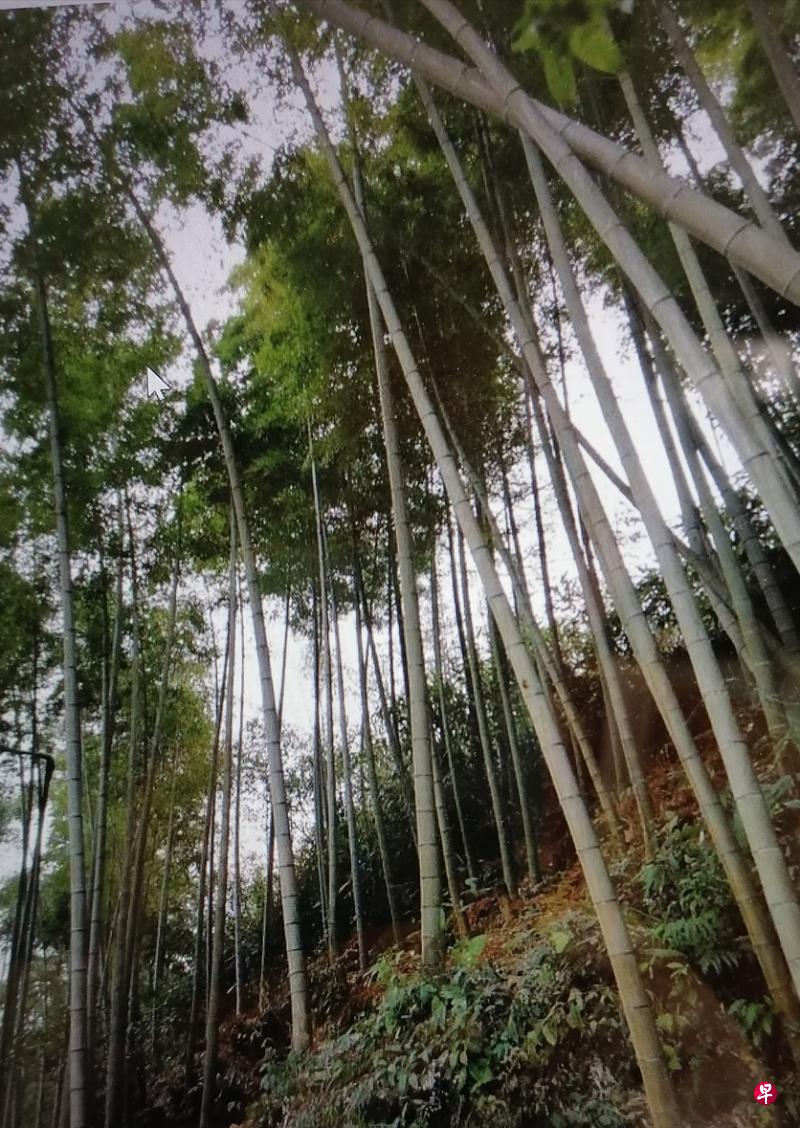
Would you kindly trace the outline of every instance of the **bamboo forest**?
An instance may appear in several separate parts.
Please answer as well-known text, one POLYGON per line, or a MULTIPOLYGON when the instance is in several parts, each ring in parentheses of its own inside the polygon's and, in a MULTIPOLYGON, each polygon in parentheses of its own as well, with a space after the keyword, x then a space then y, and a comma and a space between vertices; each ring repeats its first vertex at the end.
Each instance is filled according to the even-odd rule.
POLYGON ((1 0, 0 34, 0 1128, 791 1128, 800 1124, 800 0, 1 0))

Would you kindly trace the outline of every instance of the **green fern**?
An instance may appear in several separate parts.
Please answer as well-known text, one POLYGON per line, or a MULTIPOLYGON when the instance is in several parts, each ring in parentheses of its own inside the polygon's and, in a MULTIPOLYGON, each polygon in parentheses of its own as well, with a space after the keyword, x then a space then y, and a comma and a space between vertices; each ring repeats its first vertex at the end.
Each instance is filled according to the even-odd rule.
POLYGON ((645 907, 656 920, 652 932, 663 947, 683 954, 701 974, 720 974, 724 969, 738 966, 744 951, 738 918, 733 905, 729 887, 715 853, 697 824, 680 822, 674 817, 668 824, 655 858, 641 868, 640 879, 645 907))

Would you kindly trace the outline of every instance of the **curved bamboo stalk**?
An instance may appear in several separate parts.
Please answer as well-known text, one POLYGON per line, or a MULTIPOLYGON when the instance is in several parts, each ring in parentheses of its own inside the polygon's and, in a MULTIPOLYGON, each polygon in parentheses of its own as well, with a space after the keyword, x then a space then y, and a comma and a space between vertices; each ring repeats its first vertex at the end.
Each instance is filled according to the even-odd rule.
MULTIPOLYGON (((732 399, 751 433, 780 471, 790 492, 794 493, 796 486, 796 469, 794 456, 772 424, 743 369, 723 321, 706 277, 688 234, 678 225, 669 223, 669 230, 709 342, 711 351, 732 399)), ((619 76, 620 85, 646 159, 655 168, 665 168, 629 73, 623 71, 619 76)))
MULTIPOLYGON (((643 302, 664 333, 686 373, 724 429, 759 492, 783 545, 800 572, 800 513, 794 491, 781 466, 775 462, 761 439, 760 428, 753 415, 742 411, 739 397, 731 395, 716 365, 712 363, 674 298, 571 148, 527 96, 502 62, 448 0, 421 0, 426 7, 487 76, 504 101, 516 108, 526 133, 539 145, 584 211, 591 224, 637 290, 643 302)), ((666 219, 674 219, 667 208, 666 219)))
MULTIPOLYGON (((536 141, 540 130, 532 123, 531 112, 575 154, 662 215, 746 270, 794 304, 800 304, 800 255, 753 223, 673 177, 655 171, 627 149, 561 113, 528 97, 516 81, 509 79, 501 88, 488 81, 480 70, 435 49, 362 10, 353 8, 346 0, 297 0, 298 4, 408 66, 429 81, 516 128, 522 128, 536 141)), ((467 26, 453 6, 453 27, 460 33, 467 26)))

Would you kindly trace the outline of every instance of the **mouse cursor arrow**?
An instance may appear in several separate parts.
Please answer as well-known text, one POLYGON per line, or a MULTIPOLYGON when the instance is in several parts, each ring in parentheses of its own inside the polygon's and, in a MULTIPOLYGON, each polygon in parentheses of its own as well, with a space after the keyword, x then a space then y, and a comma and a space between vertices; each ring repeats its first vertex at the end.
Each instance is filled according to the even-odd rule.
POLYGON ((148 367, 147 372, 147 399, 163 400, 169 390, 168 384, 163 380, 161 376, 152 369, 148 367))

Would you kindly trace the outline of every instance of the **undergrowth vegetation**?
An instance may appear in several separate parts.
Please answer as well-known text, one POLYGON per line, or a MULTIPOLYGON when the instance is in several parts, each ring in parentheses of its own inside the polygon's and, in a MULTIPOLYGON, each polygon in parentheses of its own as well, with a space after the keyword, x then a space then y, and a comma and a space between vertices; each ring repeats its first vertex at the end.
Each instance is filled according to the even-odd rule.
POLYGON ((658 851, 652 861, 643 866, 640 875, 644 906, 653 916, 652 933, 664 947, 682 954, 692 966, 704 974, 737 966, 743 955, 743 928, 736 912, 722 868, 705 833, 693 822, 682 822, 673 815, 666 824, 658 851))
MULTIPOLYGON (((453 946, 445 973, 435 979, 424 975, 406 951, 388 953, 368 972, 365 987, 376 994, 376 1005, 307 1054, 285 1057, 270 1049, 262 1065, 262 1096, 255 1122, 262 1128, 334 1128, 496 1125, 511 1128, 620 1128, 648 1123, 636 1069, 627 1050, 625 1027, 597 923, 580 905, 564 908, 556 886, 522 909, 513 927, 496 927, 453 946)), ((790 1091, 791 1064, 782 1058, 776 1016, 760 989, 753 958, 721 869, 699 824, 669 815, 653 859, 634 870, 624 864, 619 874, 666 1058, 686 1113, 686 1124, 750 1125, 758 1113, 750 1092, 762 1075, 782 1079, 783 1098, 773 1125, 796 1124, 800 1111, 790 1091)))
POLYGON ((634 1083, 616 996, 610 985, 597 931, 588 918, 578 915, 545 937, 517 932, 510 947, 520 950, 510 967, 498 968, 483 959, 486 936, 477 936, 455 947, 447 974, 433 981, 416 972, 401 973, 391 958, 384 958, 372 972, 385 991, 377 1008, 314 1054, 281 1062, 265 1061, 263 1124, 272 1128, 289 1123, 299 1128, 376 1124, 400 1126, 498 1123, 511 1125, 529 1123, 531 1113, 547 1117, 554 1128, 577 1126, 610 1128, 636 1122, 625 1109, 625 1095, 634 1083), (287 1120, 288 1108, 298 1109, 287 1120))

